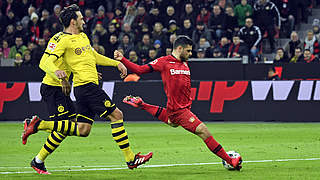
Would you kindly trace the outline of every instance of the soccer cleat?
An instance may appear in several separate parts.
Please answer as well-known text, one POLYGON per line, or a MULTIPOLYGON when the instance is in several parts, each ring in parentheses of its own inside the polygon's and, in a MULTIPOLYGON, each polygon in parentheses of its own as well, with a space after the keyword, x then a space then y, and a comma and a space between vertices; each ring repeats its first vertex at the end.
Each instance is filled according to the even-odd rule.
POLYGON ((135 155, 135 157, 133 161, 127 162, 128 168, 131 169, 137 168, 139 166, 145 163, 151 159, 153 154, 154 153, 150 152, 146 155, 140 155, 140 151, 139 153, 135 155))
POLYGON ((37 131, 36 127, 35 126, 36 124, 40 122, 40 118, 39 117, 35 115, 36 116, 33 116, 31 120, 27 118, 26 120, 25 118, 24 125, 24 131, 22 135, 22 144, 24 144, 24 146, 27 142, 27 138, 32 134, 36 133, 37 131))
POLYGON ((47 171, 45 166, 44 163, 38 163, 35 161, 35 157, 31 162, 30 164, 33 169, 39 174, 52 174, 47 171))
POLYGON ((232 158, 232 165, 235 169, 236 170, 240 171, 240 170, 242 167, 241 163, 242 165, 242 159, 240 155, 239 157, 235 158, 232 158))
POLYGON ((141 107, 143 103, 143 102, 142 98, 137 96, 138 97, 135 97, 131 95, 130 96, 126 96, 123 100, 123 102, 137 108, 137 107, 141 107))

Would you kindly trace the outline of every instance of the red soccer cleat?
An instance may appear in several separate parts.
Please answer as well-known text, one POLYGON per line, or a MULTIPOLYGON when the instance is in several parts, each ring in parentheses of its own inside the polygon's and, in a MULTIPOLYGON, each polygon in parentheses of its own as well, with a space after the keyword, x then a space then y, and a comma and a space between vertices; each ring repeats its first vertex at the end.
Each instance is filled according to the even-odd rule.
POLYGON ((242 159, 240 155, 239 157, 235 158, 232 158, 232 165, 235 169, 236 170, 240 171, 240 170, 242 167, 241 163, 242 165, 242 159))
POLYGON ((123 100, 123 102, 137 108, 142 106, 143 102, 142 98, 137 96, 138 97, 135 97, 131 95, 130 96, 126 96, 123 100))
POLYGON ((22 135, 22 144, 24 144, 24 146, 27 142, 27 138, 32 134, 36 133, 37 132, 37 128, 36 130, 35 125, 39 123, 40 122, 40 118, 36 115, 34 116, 33 116, 31 120, 29 119, 25 119, 24 124, 24 131, 22 135))
POLYGON ((47 171, 45 166, 44 163, 38 163, 34 160, 36 159, 33 159, 30 164, 33 169, 39 174, 51 174, 51 173, 47 171))
POLYGON ((154 153, 150 152, 146 155, 140 155, 140 151, 139 153, 135 155, 135 157, 133 161, 127 162, 128 168, 134 170, 132 169, 136 168, 141 165, 145 163, 151 159, 153 154, 154 153))

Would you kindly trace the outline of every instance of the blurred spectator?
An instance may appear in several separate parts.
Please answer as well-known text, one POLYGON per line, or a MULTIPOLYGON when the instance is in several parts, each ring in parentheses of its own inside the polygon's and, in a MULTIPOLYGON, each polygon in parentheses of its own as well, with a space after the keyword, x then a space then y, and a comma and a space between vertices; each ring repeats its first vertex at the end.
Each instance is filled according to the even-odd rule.
POLYGON ((22 1, 18 4, 19 8, 19 11, 17 13, 17 17, 20 19, 24 18, 23 17, 28 15, 28 8, 30 7, 31 3, 29 0, 20 0, 22 1))
POLYGON ((251 16, 253 12, 252 7, 251 5, 247 3, 247 0, 241 0, 241 3, 235 6, 234 11, 236 18, 237 16, 239 26, 242 27, 246 24, 245 23, 246 18, 251 16))
POLYGON ((318 41, 313 33, 313 31, 312 30, 308 30, 307 33, 307 35, 304 42, 304 49, 309 49, 312 55, 313 53, 314 55, 318 56, 320 51, 320 46, 318 41))
POLYGON ((150 20, 149 25, 150 27, 154 26, 155 23, 160 22, 163 24, 164 20, 162 14, 161 16, 160 12, 158 8, 152 8, 150 12, 150 20))
POLYGON ((13 46, 14 45, 15 37, 16 37, 15 30, 14 26, 10 24, 10 25, 7 26, 6 29, 5 33, 3 34, 2 39, 7 41, 9 45, 9 47, 13 46))
POLYGON ((92 36, 97 36, 99 40, 99 45, 102 45, 105 49, 108 48, 108 37, 107 30, 101 25, 103 24, 96 24, 96 27, 93 29, 92 36))
POLYGON ((47 23, 51 25, 50 29, 49 29, 51 34, 56 34, 58 32, 63 30, 63 28, 59 20, 59 16, 61 11, 61 6, 57 4, 56 6, 55 4, 53 11, 54 9, 54 13, 49 17, 49 23, 47 23))
POLYGON ((274 51, 275 47, 274 43, 275 43, 274 37, 275 33, 275 26, 279 31, 281 25, 280 14, 278 9, 275 5, 275 4, 267 0, 257 0, 257 1, 254 5, 254 11, 253 18, 254 16, 255 23, 260 29, 262 34, 266 34, 264 33, 267 32, 267 37, 269 41, 270 45, 270 51, 274 51))
POLYGON ((293 3, 293 1, 283 0, 276 0, 278 1, 274 1, 274 2, 278 8, 279 9, 281 22, 280 36, 283 37, 287 38, 295 28, 295 19, 292 13, 293 3))
POLYGON ((15 36, 23 35, 23 41, 26 42, 28 41, 28 37, 30 33, 30 32, 26 30, 28 29, 24 29, 21 22, 19 20, 16 24, 15 29, 16 27, 15 32, 15 36))
POLYGON ((134 49, 134 45, 130 38, 131 37, 127 34, 124 34, 121 39, 121 41, 119 47, 121 47, 122 48, 124 52, 124 56, 127 57, 129 56, 129 52, 134 49))
POLYGON ((205 54, 206 54, 205 50, 203 48, 199 48, 197 51, 197 58, 205 58, 205 54))
POLYGON ((168 29, 167 33, 169 37, 171 34, 177 34, 178 31, 179 33, 180 29, 177 25, 176 21, 174 20, 170 20, 169 22, 168 29))
POLYGON ((156 54, 157 58, 161 56, 163 56, 162 44, 160 40, 155 40, 154 43, 153 48, 155 48, 157 55, 156 54))
POLYGON ((225 37, 222 37, 221 39, 218 43, 216 47, 217 48, 219 49, 222 54, 222 57, 227 57, 228 51, 229 51, 230 43, 227 37, 223 36, 225 37))
POLYGON ((311 53, 310 49, 305 49, 303 54, 304 60, 303 62, 308 63, 319 63, 319 58, 315 56, 315 55, 311 53))
POLYGON ((223 54, 221 52, 220 48, 214 48, 212 52, 212 58, 224 58, 223 54))
POLYGON ((173 7, 175 11, 176 16, 179 20, 179 17, 181 17, 181 15, 184 10, 184 8, 183 8, 186 2, 184 1, 186 0, 172 0, 174 1, 169 1, 169 5, 173 7))
POLYGON ((46 42, 44 38, 40 38, 38 44, 38 45, 31 53, 32 61, 31 63, 36 66, 38 66, 40 62, 40 60, 46 48, 46 42))
POLYGON ((150 47, 148 54, 148 59, 147 57, 148 62, 147 63, 152 61, 156 59, 157 57, 158 59, 156 49, 152 47, 151 49, 150 47))
POLYGON ((273 61, 274 64, 287 63, 289 62, 289 58, 287 54, 284 50, 283 48, 279 48, 276 50, 276 54, 275 57, 273 61))
POLYGON ((320 40, 320 20, 318 19, 314 19, 312 24, 313 28, 313 32, 318 41, 320 40))
POLYGON ((203 51, 208 51, 206 50, 210 48, 210 44, 206 38, 205 37, 201 37, 197 43, 195 49, 200 49, 200 48, 205 50, 203 51))
MULTIPOLYGON (((180 19, 181 20, 188 19, 190 20, 192 25, 194 25, 196 21, 196 17, 197 15, 193 8, 192 4, 190 3, 186 3, 184 7, 184 12, 181 14, 180 19)), ((181 26, 184 24, 178 24, 181 26)))
POLYGON ((85 25, 83 26, 85 26, 84 30, 87 35, 90 36, 92 32, 91 29, 94 20, 94 16, 92 10, 88 8, 86 9, 85 10, 85 11, 83 19, 85 23, 85 25))
POLYGON ((23 44, 23 40, 21 36, 19 37, 18 35, 15 39, 15 45, 10 48, 9 58, 14 59, 16 58, 16 54, 20 53, 18 54, 20 54, 20 58, 22 59, 22 55, 23 57, 25 50, 28 48, 24 45, 23 44))
POLYGON ((40 36, 42 37, 43 28, 40 25, 39 20, 38 22, 39 18, 38 15, 34 12, 33 12, 30 18, 32 20, 29 23, 28 27, 30 34, 30 39, 29 39, 31 42, 38 43, 40 36))
POLYGON ((223 9, 221 10, 225 11, 227 6, 233 6, 233 0, 218 0, 217 5, 218 5, 223 9))
POLYGON ((154 6, 154 1, 152 0, 142 0, 144 1, 140 3, 143 4, 144 8, 145 6, 146 12, 150 12, 151 10, 154 6))
POLYGON ((111 34, 109 38, 109 41, 107 47, 109 47, 105 49, 105 56, 109 57, 113 57, 115 49, 116 50, 118 46, 118 39, 116 35, 115 34, 111 34))
POLYGON ((166 55, 171 55, 172 53, 172 47, 167 47, 166 50, 166 54, 164 55, 168 56, 166 55))
POLYGON ((123 23, 126 24, 126 23, 130 25, 131 27, 132 25, 132 24, 136 16, 136 10, 135 6, 130 6, 126 9, 126 13, 123 19, 123 23))
POLYGON ((239 35, 237 34, 239 33, 234 33, 233 37, 232 38, 232 42, 229 48, 227 56, 229 58, 241 57, 245 55, 248 55, 248 51, 249 52, 248 48, 241 40, 239 35))
POLYGON ((141 59, 138 57, 136 51, 132 50, 129 52, 129 60, 134 63, 141 65, 142 65, 141 59))
POLYGON ((96 24, 100 24, 106 29, 107 29, 109 24, 109 20, 105 15, 105 10, 104 6, 100 5, 98 9, 97 8, 97 13, 93 19, 92 24, 90 28, 92 32, 93 30, 96 26, 96 24))
POLYGON ((103 46, 96 43, 95 44, 94 42, 93 47, 97 53, 98 52, 100 54, 105 55, 105 48, 103 46))
POLYGON ((187 35, 188 37, 192 37, 193 32, 194 28, 193 30, 193 25, 190 19, 184 19, 182 28, 179 30, 178 34, 181 35, 187 35))
POLYGON ((231 6, 227 6, 226 9, 226 30, 227 34, 226 34, 229 39, 231 39, 233 34, 235 33, 233 32, 237 32, 239 31, 239 27, 237 18, 234 13, 233 8, 231 6))
POLYGON ((294 56, 290 59, 289 63, 293 63, 302 62, 304 61, 304 58, 302 54, 302 48, 300 47, 296 47, 294 52, 294 56))
POLYGON ((169 25, 169 21, 174 20, 176 21, 180 19, 178 17, 175 13, 175 10, 173 6, 168 6, 166 12, 166 16, 165 14, 164 21, 165 19, 163 26, 167 28, 169 25))
POLYGON ((192 36, 192 40, 195 42, 198 42, 202 36, 203 37, 206 38, 210 43, 212 40, 211 34, 210 32, 205 25, 203 21, 198 21, 200 22, 197 22, 196 28, 193 32, 192 36))
POLYGON ((159 40, 160 41, 162 46, 166 47, 168 44, 168 36, 164 33, 162 24, 160 22, 156 22, 158 23, 155 23, 153 28, 152 35, 152 39, 157 40, 159 40))
POLYGON ((296 47, 298 47, 302 48, 303 46, 303 42, 301 41, 300 40, 298 35, 296 31, 293 31, 290 36, 290 40, 286 46, 285 48, 285 52, 287 52, 290 59, 294 56, 296 47))
POLYGON ((4 22, 1 23, 4 23, 7 27, 7 25, 12 24, 17 24, 15 23, 19 20, 18 19, 15 15, 15 12, 11 10, 9 10, 7 15, 5 19, 4 18, 4 22))
POLYGON ((20 53, 16 53, 18 54, 15 54, 14 66, 16 67, 20 67, 21 66, 23 62, 22 55, 20 53))
POLYGON ((136 34, 135 41, 136 46, 139 42, 141 42, 142 39, 145 34, 149 34, 149 35, 151 34, 149 28, 150 27, 146 24, 143 24, 140 30, 139 28, 136 34))
POLYGON ((258 54, 260 50, 260 45, 262 38, 261 32, 259 28, 259 27, 253 25, 253 21, 252 18, 248 18, 247 17, 245 26, 241 28, 239 32, 240 38, 241 39, 242 39, 247 46, 250 51, 250 58, 251 62, 256 61, 257 61, 258 54))
POLYGON ((202 8, 201 6, 200 13, 197 17, 196 22, 196 24, 201 21, 207 26, 208 26, 208 23, 210 15, 210 10, 209 12, 205 6, 203 6, 202 8))
POLYGON ((131 42, 135 42, 135 35, 132 30, 130 24, 126 23, 124 23, 122 27, 122 30, 119 35, 119 39, 123 39, 122 38, 124 34, 130 35, 129 36, 131 42))
POLYGON ((211 30, 213 30, 213 37, 216 41, 220 39, 222 39, 221 38, 225 32, 226 26, 226 15, 221 11, 221 7, 217 5, 214 5, 213 9, 213 13, 210 16, 209 20, 208 25, 211 30))
MULTIPOLYGON (((142 40, 142 42, 139 42, 137 46, 137 52, 139 56, 140 57, 142 58, 140 59, 146 59, 148 56, 149 51, 152 47, 152 44, 150 39, 150 35, 148 34, 144 34, 142 40)), ((147 63, 146 61, 145 65, 147 63)))
POLYGON ((26 50, 23 56, 23 61, 21 65, 22 66, 33 66, 31 58, 31 52, 27 50, 26 50))
POLYGON ((114 20, 117 22, 115 23, 119 25, 119 27, 120 29, 123 24, 123 20, 124 16, 121 8, 119 7, 117 7, 114 12, 114 16, 112 21, 114 20))
POLYGON ((14 0, 3 0, 0 7, 1 7, 1 11, 3 15, 8 15, 10 10, 11 11, 17 12, 19 10, 18 3, 14 2, 14 0))
POLYGON ((116 28, 116 24, 112 23, 109 23, 108 28, 108 35, 110 38, 110 35, 114 34, 115 36, 116 34, 117 38, 120 32, 118 32, 116 28))
POLYGON ((10 48, 7 41, 6 40, 2 40, 2 45, 0 49, 0 58, 3 59, 7 59, 9 58, 10 48))
POLYGON ((45 8, 42 12, 42 13, 39 23, 42 28, 48 28, 50 27, 49 22, 49 10, 48 12, 45 8))
POLYGON ((43 38, 44 38, 46 42, 48 42, 51 36, 51 34, 49 30, 49 28, 45 28, 43 32, 43 38))
POLYGON ((139 5, 136 17, 135 18, 132 25, 132 28, 137 30, 138 29, 142 29, 142 25, 145 24, 147 24, 149 27, 149 23, 150 21, 149 16, 145 9, 145 7, 141 5, 139 5))

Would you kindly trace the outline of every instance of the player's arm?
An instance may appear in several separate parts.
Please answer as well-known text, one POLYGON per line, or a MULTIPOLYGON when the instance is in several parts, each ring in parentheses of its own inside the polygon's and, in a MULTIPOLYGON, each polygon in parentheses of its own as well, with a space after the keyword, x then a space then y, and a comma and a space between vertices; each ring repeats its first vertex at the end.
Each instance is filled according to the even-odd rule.
POLYGON ((53 63, 57 60, 57 58, 47 53, 44 53, 40 61, 39 67, 45 72, 47 73, 55 79, 57 80, 62 79, 67 77, 66 73, 62 70, 58 70, 60 69, 53 63))
POLYGON ((67 74, 62 70, 58 69, 58 67, 53 63, 63 55, 66 49, 68 41, 66 38, 60 38, 59 40, 59 36, 53 36, 54 39, 49 41, 48 47, 46 49, 44 54, 41 59, 39 66, 41 69, 50 75, 54 78, 58 80, 58 79, 62 79, 67 77, 67 74))
POLYGON ((125 78, 127 75, 127 68, 120 62, 115 60, 102 55, 98 53, 94 50, 93 51, 96 58, 96 63, 99 65, 106 66, 110 66, 117 67, 120 72, 121 72, 120 75, 121 78, 125 78))
POLYGON ((138 65, 134 63, 133 63, 124 57, 122 53, 116 50, 115 49, 114 55, 115 59, 122 62, 128 69, 134 73, 138 74, 139 75, 147 73, 152 72, 152 68, 149 64, 147 65, 138 65))

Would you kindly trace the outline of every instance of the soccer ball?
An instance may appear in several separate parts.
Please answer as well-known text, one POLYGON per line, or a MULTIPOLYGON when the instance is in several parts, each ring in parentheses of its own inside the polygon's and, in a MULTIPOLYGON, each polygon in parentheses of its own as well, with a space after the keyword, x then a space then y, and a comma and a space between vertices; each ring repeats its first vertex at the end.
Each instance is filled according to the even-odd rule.
MULTIPOLYGON (((234 151, 228 151, 227 154, 232 158, 236 158, 240 156, 240 154, 238 152, 234 151)), ((225 168, 229 170, 235 170, 235 169, 232 165, 228 164, 225 160, 222 160, 222 163, 225 168)))

